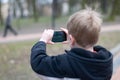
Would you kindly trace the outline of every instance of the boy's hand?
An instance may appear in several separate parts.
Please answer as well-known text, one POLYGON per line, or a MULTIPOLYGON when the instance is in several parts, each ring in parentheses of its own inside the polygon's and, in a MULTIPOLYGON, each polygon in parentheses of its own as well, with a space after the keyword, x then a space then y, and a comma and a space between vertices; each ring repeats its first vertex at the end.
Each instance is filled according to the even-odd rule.
POLYGON ((69 42, 69 37, 68 30, 64 28, 61 28, 61 30, 65 32, 67 36, 67 40, 61 43, 65 44, 68 44, 69 42))
POLYGON ((54 33, 54 30, 50 29, 45 29, 47 30, 43 30, 45 31, 43 32, 41 37, 39 41, 42 41, 49 44, 53 44, 55 43, 51 41, 54 33))

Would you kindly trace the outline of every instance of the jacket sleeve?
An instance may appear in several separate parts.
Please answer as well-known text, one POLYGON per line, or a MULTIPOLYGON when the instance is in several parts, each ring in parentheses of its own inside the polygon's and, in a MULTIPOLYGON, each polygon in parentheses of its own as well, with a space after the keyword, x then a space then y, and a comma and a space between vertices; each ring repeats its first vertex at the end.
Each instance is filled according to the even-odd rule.
POLYGON ((31 61, 30 59, 32 69, 37 73, 43 75, 47 76, 54 77, 62 78, 62 76, 64 73, 64 71, 60 68, 62 67, 61 64, 61 57, 63 56, 58 55, 60 56, 48 56, 46 53, 46 44, 43 42, 41 41, 37 43, 32 47, 31 52, 31 61))

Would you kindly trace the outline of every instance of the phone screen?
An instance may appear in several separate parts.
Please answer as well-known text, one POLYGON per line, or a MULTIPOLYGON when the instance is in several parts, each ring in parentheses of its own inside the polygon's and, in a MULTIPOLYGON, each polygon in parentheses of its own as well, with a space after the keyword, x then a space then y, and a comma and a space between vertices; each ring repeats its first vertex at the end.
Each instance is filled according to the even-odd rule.
POLYGON ((52 40, 54 42, 61 42, 66 41, 67 37, 66 39, 66 33, 63 31, 54 31, 53 37, 52 40))

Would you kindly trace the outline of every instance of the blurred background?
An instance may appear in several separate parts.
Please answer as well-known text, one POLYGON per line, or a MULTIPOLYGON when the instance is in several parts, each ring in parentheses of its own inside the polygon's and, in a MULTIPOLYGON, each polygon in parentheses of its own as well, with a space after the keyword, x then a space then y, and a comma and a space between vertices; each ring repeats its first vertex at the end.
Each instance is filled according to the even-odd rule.
MULTIPOLYGON (((114 56, 114 71, 112 80, 118 80, 120 79, 117 73, 120 73, 120 0, 0 0, 0 80, 40 80, 40 79, 32 70, 29 63, 30 57, 30 52, 31 48, 39 39, 44 29, 53 28, 51 29, 59 30, 61 26, 62 27, 66 27, 66 23, 70 15, 82 9, 85 9, 86 6, 88 6, 102 14, 103 22, 102 29, 99 41, 97 45, 101 45, 103 46, 112 52, 114 56), (6 19, 9 13, 11 17, 10 23, 11 21, 11 23, 12 28, 17 32, 17 35, 14 35, 11 31, 7 30, 7 35, 5 38, 3 35, 5 32, 6 19)), ((49 55, 59 55, 55 53, 64 53, 64 49, 70 49, 68 45, 63 45, 59 43, 58 43, 54 45, 49 45, 47 46, 47 50, 49 55)))

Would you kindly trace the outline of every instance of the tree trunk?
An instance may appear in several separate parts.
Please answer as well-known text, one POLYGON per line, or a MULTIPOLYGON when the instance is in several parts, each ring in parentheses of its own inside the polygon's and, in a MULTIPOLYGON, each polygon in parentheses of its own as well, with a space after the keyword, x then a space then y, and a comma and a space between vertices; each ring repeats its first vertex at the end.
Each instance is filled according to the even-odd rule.
POLYGON ((1 0, 0 1, 0 24, 3 25, 4 24, 3 22, 2 11, 1 13, 2 5, 1 0))
POLYGON ((36 6, 36 0, 32 0, 33 12, 33 16, 35 21, 38 22, 38 14, 36 6))
POLYGON ((69 13, 71 14, 72 13, 72 9, 76 4, 77 2, 78 4, 79 0, 69 0, 69 7, 70 5, 69 13))
POLYGON ((16 0, 18 5, 20 9, 21 14, 21 18, 22 18, 24 17, 23 10, 24 12, 22 4, 20 1, 20 0, 16 0))
POLYGON ((85 7, 87 6, 93 9, 97 8, 96 7, 96 5, 95 5, 97 1, 98 0, 82 0, 82 3, 81 4, 83 9, 87 8, 85 7))
POLYGON ((101 0, 101 7, 102 13, 105 13, 103 14, 107 13, 107 6, 108 8, 107 4, 107 0, 101 0))
POLYGON ((16 2, 14 0, 13 5, 13 16, 16 17, 17 16, 16 13, 16 2))
POLYGON ((31 6, 32 4, 32 0, 26 0, 27 2, 27 7, 29 12, 29 16, 33 15, 33 6, 31 6))
POLYGON ((91 0, 82 0, 82 3, 81 4, 83 9, 85 9, 85 6, 90 6, 91 2, 91 0))
POLYGON ((56 5, 56 2, 58 1, 54 0, 53 0, 52 7, 52 18, 51 22, 52 26, 51 24, 53 30, 54 28, 55 30, 55 26, 56 14, 56 9, 55 11, 56 7, 55 9, 56 5))
POLYGON ((113 0, 113 3, 111 13, 109 17, 109 20, 114 20, 116 15, 118 15, 119 11, 120 7, 119 9, 120 5, 120 3, 119 5, 120 1, 118 0, 113 0))

